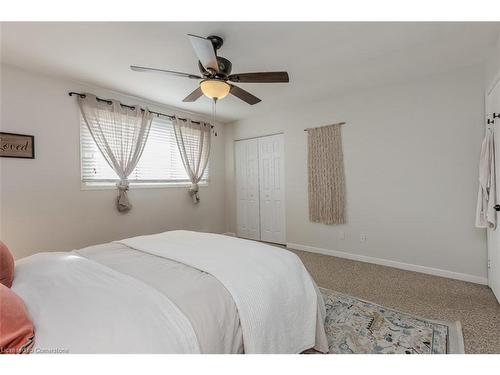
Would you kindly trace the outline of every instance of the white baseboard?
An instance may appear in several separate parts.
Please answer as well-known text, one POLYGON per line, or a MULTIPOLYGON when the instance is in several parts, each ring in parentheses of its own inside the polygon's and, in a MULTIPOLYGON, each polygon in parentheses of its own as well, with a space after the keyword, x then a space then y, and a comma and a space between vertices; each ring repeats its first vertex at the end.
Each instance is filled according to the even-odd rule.
POLYGON ((333 250, 315 247, 292 243, 287 243, 287 248, 322 254, 353 260, 387 266, 400 269, 417 272, 454 279, 480 284, 487 285, 488 281, 487 278, 478 276, 424 266, 405 263, 379 258, 333 250))
POLYGON ((223 235, 232 236, 232 237, 236 237, 236 233, 230 232, 227 232, 223 233, 223 235))

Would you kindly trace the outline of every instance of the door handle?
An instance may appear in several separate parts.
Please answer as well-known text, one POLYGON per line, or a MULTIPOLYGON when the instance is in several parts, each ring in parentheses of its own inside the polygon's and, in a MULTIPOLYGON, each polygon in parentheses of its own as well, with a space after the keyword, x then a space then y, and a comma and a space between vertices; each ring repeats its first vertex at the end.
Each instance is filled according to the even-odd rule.
POLYGON ((495 210, 496 211, 500 211, 500 204, 498 204, 493 207, 495 210))

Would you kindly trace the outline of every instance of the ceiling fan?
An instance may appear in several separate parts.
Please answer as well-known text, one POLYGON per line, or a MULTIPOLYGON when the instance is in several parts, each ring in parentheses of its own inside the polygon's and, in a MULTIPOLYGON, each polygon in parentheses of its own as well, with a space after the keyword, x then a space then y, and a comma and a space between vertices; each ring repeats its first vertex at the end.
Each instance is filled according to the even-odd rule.
POLYGON ((187 34, 190 40, 193 48, 199 60, 198 65, 201 75, 192 74, 160 69, 132 65, 130 67, 133 71, 165 73, 170 75, 200 80, 199 87, 182 100, 185 102, 194 102, 204 94, 206 96, 216 101, 223 98, 229 94, 231 94, 251 105, 258 104, 261 100, 245 90, 228 82, 257 83, 283 83, 290 82, 287 71, 242 73, 231 74, 232 64, 228 59, 217 55, 217 51, 223 44, 223 40, 220 36, 211 35, 206 38, 195 35, 187 34))

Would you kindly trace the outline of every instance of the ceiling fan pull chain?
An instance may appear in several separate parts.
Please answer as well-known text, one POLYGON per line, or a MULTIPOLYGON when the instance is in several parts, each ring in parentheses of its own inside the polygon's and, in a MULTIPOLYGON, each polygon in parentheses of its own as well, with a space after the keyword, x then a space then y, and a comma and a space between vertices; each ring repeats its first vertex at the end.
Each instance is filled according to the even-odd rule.
POLYGON ((215 136, 217 136, 217 132, 215 131, 216 119, 216 108, 217 98, 213 98, 212 108, 213 118, 212 130, 215 136))
POLYGON ((216 107, 217 99, 215 98, 213 98, 213 121, 215 126, 216 120, 216 107))

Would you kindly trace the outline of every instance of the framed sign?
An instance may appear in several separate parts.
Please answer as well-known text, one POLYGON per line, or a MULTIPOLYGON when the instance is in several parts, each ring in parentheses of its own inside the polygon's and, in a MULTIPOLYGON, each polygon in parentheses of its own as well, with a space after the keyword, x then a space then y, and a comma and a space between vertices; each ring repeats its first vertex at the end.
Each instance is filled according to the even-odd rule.
POLYGON ((12 133, 0 132, 0 157, 21 158, 35 159, 35 153, 34 136, 28 135, 18 134, 12 133))

